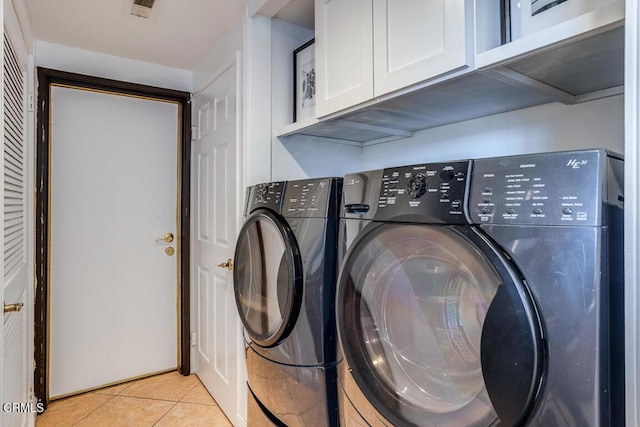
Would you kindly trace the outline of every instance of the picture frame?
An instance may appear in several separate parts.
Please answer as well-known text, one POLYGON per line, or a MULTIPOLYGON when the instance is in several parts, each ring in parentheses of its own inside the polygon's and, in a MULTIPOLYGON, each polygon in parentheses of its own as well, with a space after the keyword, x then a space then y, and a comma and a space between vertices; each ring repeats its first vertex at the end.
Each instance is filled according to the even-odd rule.
POLYGON ((294 97, 293 114, 293 123, 310 117, 315 116, 316 89, 315 66, 315 39, 311 39, 293 51, 293 93, 294 97))
POLYGON ((511 39, 514 40, 525 37, 599 9, 618 3, 624 3, 620 0, 510 0, 511 15, 510 13, 511 39))

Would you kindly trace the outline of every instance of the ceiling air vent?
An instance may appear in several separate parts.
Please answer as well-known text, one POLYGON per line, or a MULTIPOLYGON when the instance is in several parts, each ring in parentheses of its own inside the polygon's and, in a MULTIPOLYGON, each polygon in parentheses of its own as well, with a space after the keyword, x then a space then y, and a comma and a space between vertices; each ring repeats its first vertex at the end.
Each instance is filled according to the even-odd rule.
POLYGON ((152 9, 156 0, 133 0, 130 12, 132 16, 133 15, 145 18, 148 18, 151 14, 152 9))

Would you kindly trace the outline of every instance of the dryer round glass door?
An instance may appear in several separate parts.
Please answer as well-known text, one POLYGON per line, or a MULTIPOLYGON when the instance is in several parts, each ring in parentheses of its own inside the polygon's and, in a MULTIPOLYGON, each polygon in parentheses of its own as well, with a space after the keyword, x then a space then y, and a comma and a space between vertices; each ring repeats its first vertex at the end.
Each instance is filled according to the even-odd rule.
MULTIPOLYGON (((504 396, 504 391, 490 396, 483 369, 484 345, 483 328, 491 307, 505 281, 493 264, 469 238, 451 227, 418 225, 384 224, 373 228, 355 243, 343 267, 338 290, 338 328, 343 351, 359 388, 377 410, 395 425, 419 425, 488 426, 501 419, 493 403, 495 397, 504 396)), ((524 404, 518 401, 517 405, 530 405, 531 395, 524 404)), ((526 318, 524 324, 536 323, 531 319, 526 318)), ((530 336, 527 342, 538 339, 530 336)))
POLYGON ((268 210, 258 210, 249 217, 240 231, 236 247, 234 269, 234 288, 237 308, 246 331, 255 343, 264 347, 270 347, 278 344, 290 333, 299 313, 302 294, 302 269, 299 250, 294 235, 286 223, 279 216, 268 210))

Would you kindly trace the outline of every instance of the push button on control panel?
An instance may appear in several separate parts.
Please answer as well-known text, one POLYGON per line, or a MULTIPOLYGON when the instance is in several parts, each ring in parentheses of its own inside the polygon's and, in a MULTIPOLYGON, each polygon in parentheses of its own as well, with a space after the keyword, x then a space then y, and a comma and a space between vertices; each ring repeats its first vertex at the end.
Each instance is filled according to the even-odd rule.
POLYGON ((533 214, 539 215, 543 213, 543 210, 540 208, 535 208, 532 210, 533 214))
POLYGON ((566 207, 562 209, 562 213, 566 215, 571 215, 573 213, 573 209, 566 207))

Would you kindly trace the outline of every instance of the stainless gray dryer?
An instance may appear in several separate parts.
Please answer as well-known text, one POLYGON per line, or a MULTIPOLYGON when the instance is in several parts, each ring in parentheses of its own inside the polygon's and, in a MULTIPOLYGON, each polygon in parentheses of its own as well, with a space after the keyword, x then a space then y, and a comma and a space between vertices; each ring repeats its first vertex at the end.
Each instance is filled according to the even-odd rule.
POLYGON ((336 310, 339 340, 338 387, 342 422, 365 425, 474 426, 624 426, 623 313, 622 290, 622 160, 603 149, 405 166, 345 176, 341 225, 342 259, 337 291, 336 310))
POLYGON ((234 287, 237 309, 244 327, 249 391, 249 424, 260 425, 271 422, 277 425, 337 426, 336 369, 336 337, 334 312, 337 257, 338 213, 342 183, 342 178, 317 178, 302 180, 259 184, 248 189, 245 213, 245 222, 239 233, 234 259, 234 287))

